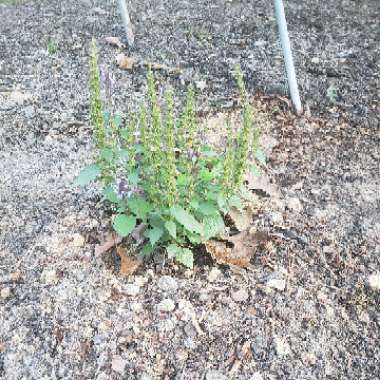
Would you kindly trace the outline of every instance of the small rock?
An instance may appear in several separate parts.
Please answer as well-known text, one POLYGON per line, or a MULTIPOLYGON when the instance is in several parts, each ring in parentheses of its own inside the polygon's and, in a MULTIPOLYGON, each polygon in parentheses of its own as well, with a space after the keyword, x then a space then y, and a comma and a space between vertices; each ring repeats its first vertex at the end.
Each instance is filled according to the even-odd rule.
POLYGON ((127 284, 124 289, 125 293, 129 296, 134 297, 138 295, 140 291, 140 287, 135 284, 127 284))
POLYGON ((114 355, 112 361, 112 369, 116 372, 123 374, 126 366, 127 365, 127 361, 123 359, 122 358, 122 357, 118 355, 114 355))
POLYGON ((137 313, 137 314, 142 312, 143 310, 143 305, 140 303, 132 303, 131 306, 131 310, 136 313, 137 313))
POLYGON ((206 81, 202 80, 201 81, 197 81, 195 82, 196 88, 200 90, 201 91, 203 91, 207 86, 206 81))
POLYGON ((205 379, 208 380, 227 380, 227 377, 223 374, 220 372, 216 370, 209 370, 206 374, 205 379))
POLYGON ((299 213, 300 212, 303 210, 303 207, 300 201, 297 197, 292 197, 288 199, 287 200, 287 206, 289 209, 299 213))
POLYGON ((380 289, 380 273, 374 273, 370 275, 368 279, 369 286, 370 286, 372 290, 377 291, 379 291, 380 289))
POLYGON ((277 226, 283 226, 284 224, 284 220, 283 216, 281 212, 273 211, 268 213, 268 218, 272 225, 277 226))
POLYGON ((260 372, 255 372, 252 376, 250 380, 264 380, 264 378, 262 376, 260 372))
POLYGON ((270 289, 271 288, 281 291, 284 291, 286 286, 286 280, 282 279, 278 279, 274 278, 269 280, 268 279, 267 285, 270 289))
POLYGON ((289 345, 284 339, 280 338, 276 338, 274 339, 275 349, 278 356, 285 356, 289 354, 290 354, 290 347, 289 345))
POLYGON ((320 63, 320 59, 317 57, 313 57, 311 60, 312 63, 315 64, 319 64, 320 63))
POLYGON ((77 233, 73 235, 72 240, 72 245, 75 247, 83 247, 85 244, 85 239, 81 234, 77 233))
POLYGON ((212 268, 208 276, 208 282, 215 282, 219 276, 220 276, 221 272, 218 268, 214 267, 215 268, 212 268))
POLYGON ((199 301, 203 302, 207 302, 209 298, 208 292, 206 291, 201 291, 199 295, 199 301))
POLYGON ((174 310, 175 308, 175 304, 173 300, 168 298, 161 301, 158 305, 158 310, 162 312, 170 312, 174 310))
POLYGON ((169 276, 163 276, 159 279, 158 283, 158 287, 163 291, 169 293, 175 293, 177 290, 178 289, 178 285, 175 279, 169 276))
POLYGON ((8 287, 1 289, 0 295, 3 300, 5 300, 11 296, 11 291, 9 287, 8 287))
POLYGON ((146 277, 140 276, 136 276, 134 282, 137 286, 142 287, 148 282, 148 279, 146 277))
POLYGON ((56 270, 44 270, 41 275, 41 281, 46 284, 49 285, 56 285, 58 282, 59 281, 56 270))
POLYGON ((236 302, 244 302, 248 300, 249 294, 247 290, 245 289, 240 289, 236 291, 231 293, 231 298, 236 302))

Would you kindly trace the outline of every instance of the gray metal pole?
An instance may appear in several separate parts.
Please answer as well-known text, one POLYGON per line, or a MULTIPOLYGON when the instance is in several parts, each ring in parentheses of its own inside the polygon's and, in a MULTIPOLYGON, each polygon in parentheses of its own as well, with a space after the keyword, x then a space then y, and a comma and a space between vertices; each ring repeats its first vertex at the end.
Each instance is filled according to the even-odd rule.
POLYGON ((291 99, 297 114, 302 114, 302 108, 297 82, 293 59, 291 49, 288 33, 286 21, 284 8, 282 0, 274 0, 275 14, 278 26, 283 53, 284 57, 288 83, 291 99))
POLYGON ((120 12, 125 30, 127 42, 130 47, 133 47, 134 43, 134 36, 130 19, 129 14, 126 3, 126 0, 118 0, 118 3, 120 12))

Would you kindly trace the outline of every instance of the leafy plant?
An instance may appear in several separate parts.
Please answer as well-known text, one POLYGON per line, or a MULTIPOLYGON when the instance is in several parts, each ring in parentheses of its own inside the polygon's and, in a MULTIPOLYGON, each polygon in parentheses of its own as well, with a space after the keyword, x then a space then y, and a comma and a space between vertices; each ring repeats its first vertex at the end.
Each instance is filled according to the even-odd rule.
POLYGON ((193 248, 223 233, 225 229, 225 216, 231 207, 241 207, 244 191, 244 176, 251 160, 258 153, 257 134, 253 127, 252 112, 246 92, 240 68, 236 67, 236 77, 240 93, 242 105, 243 125, 235 137, 230 129, 227 145, 223 148, 212 146, 199 138, 200 130, 195 116, 194 93, 192 86, 188 87, 186 103, 181 114, 175 106, 172 89, 166 89, 163 99, 159 98, 155 79, 151 70, 147 70, 148 92, 146 104, 141 104, 137 113, 130 110, 126 121, 106 108, 109 103, 101 101, 101 82, 98 67, 96 45, 93 40, 91 47, 90 69, 91 119, 94 129, 95 143, 97 155, 96 163, 84 169, 75 181, 75 185, 84 185, 98 178, 103 185, 103 198, 113 205, 116 214, 113 221, 113 228, 122 236, 127 236, 139 225, 144 232, 144 243, 138 247, 141 255, 150 255, 157 247, 166 248, 167 254, 189 268, 193 266, 193 248))

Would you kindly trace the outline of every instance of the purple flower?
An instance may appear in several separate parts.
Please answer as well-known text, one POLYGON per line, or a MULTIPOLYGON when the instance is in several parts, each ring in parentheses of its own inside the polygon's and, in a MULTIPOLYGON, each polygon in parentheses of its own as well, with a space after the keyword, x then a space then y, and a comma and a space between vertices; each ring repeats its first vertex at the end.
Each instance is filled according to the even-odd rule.
POLYGON ((196 160, 198 156, 198 153, 194 150, 191 148, 189 148, 186 153, 188 160, 192 161, 192 162, 196 160))
POLYGON ((117 194, 120 199, 122 199, 126 197, 129 198, 133 193, 132 187, 129 185, 128 180, 124 179, 122 179, 118 182, 117 189, 117 194))

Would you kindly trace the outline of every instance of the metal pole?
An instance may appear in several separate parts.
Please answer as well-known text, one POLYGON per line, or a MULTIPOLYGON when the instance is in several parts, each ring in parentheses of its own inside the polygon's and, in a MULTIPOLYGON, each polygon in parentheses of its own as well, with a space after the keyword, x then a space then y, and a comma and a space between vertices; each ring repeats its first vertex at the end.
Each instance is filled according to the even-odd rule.
POLYGON ((283 53, 284 57, 288 83, 291 99, 297 114, 302 114, 302 108, 297 82, 294 65, 288 33, 286 21, 284 8, 282 0, 274 0, 275 14, 278 26, 283 53))
POLYGON ((127 42, 130 47, 133 47, 134 43, 134 36, 130 19, 129 14, 126 3, 126 0, 118 0, 119 8, 123 23, 125 29, 127 42))

